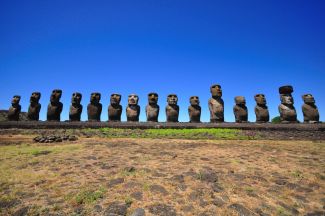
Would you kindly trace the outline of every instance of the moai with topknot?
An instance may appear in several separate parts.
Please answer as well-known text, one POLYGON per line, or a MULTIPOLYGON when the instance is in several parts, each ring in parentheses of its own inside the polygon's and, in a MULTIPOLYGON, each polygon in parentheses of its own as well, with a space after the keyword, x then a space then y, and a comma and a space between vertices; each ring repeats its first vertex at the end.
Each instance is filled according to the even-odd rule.
POLYGON ((167 122, 178 122, 179 112, 179 106, 177 105, 178 99, 177 95, 175 94, 169 94, 167 97, 167 103, 168 103, 165 109, 166 112, 167 122))
POLYGON ((302 97, 304 103, 302 106, 302 110, 304 118, 304 122, 307 123, 318 123, 319 121, 319 112, 317 107, 315 104, 315 100, 312 94, 304 94, 302 97))
POLYGON ((269 113, 268 108, 266 104, 266 99, 264 94, 256 94, 254 97, 254 98, 256 102, 255 110, 256 118, 256 122, 259 123, 264 123, 269 122, 270 116, 269 118, 269 113))
POLYGON ((146 107, 146 113, 147 121, 150 122, 158 122, 158 120, 159 112, 160 108, 158 104, 158 94, 153 92, 148 94, 148 105, 146 107))
POLYGON ((110 97, 110 104, 108 108, 108 113, 109 121, 121 121, 122 107, 120 104, 121 99, 121 95, 116 93, 112 93, 110 97))
POLYGON ((72 121, 80 121, 81 119, 81 115, 83 108, 82 104, 81 106, 82 94, 78 92, 76 92, 72 94, 71 103, 69 113, 69 120, 72 121))
POLYGON ((245 97, 241 96, 236 96, 235 99, 235 107, 234 105, 233 110, 235 117, 236 124, 237 123, 244 123, 248 122, 248 110, 246 106, 246 102, 245 97))
POLYGON ((11 102, 11 105, 8 111, 7 118, 10 121, 19 121, 19 115, 21 111, 21 105, 19 104, 21 97, 22 96, 16 95, 14 95, 11 102))
POLYGON ((97 92, 92 92, 90 98, 90 102, 87 107, 88 121, 100 121, 100 118, 102 110, 102 104, 100 103, 101 95, 101 94, 97 92))
POLYGON ((33 92, 30 98, 30 107, 29 105, 27 116, 28 120, 33 121, 38 121, 39 119, 39 115, 41 108, 41 103, 40 105, 39 101, 41 97, 41 93, 39 92, 33 92))
POLYGON ((280 115, 280 119, 282 123, 297 123, 297 115, 296 110, 294 106, 294 101, 292 96, 293 88, 292 86, 283 86, 279 88, 281 103, 278 108, 280 115))
POLYGON ((50 102, 47 109, 47 121, 60 121, 60 116, 63 108, 63 104, 60 101, 60 99, 62 95, 62 90, 58 89, 54 89, 51 94, 50 98, 50 102))
POLYGON ((209 99, 208 104, 210 112, 210 122, 213 123, 224 122, 224 102, 222 98, 222 90, 220 85, 219 84, 215 84, 210 87, 210 90, 212 97, 209 99))
POLYGON ((128 105, 126 109, 127 121, 130 122, 138 122, 139 120, 140 110, 140 106, 138 105, 139 97, 135 94, 130 94, 128 97, 128 105))
POLYGON ((190 106, 188 108, 188 112, 191 124, 192 123, 200 123, 201 111, 200 101, 198 96, 191 96, 190 99, 190 106))

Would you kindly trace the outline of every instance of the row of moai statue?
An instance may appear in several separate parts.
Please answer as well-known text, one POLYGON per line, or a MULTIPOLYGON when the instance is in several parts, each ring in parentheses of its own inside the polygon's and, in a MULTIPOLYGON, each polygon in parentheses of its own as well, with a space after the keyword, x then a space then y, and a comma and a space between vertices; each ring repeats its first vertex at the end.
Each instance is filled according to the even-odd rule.
MULTIPOLYGON (((293 90, 292 86, 281 86, 279 90, 281 102, 279 106, 279 110, 281 122, 286 123, 298 123, 297 115, 292 94, 293 90)), ((222 90, 220 85, 216 84, 210 87, 211 97, 208 102, 210 113, 210 123, 219 123, 224 122, 224 102, 222 98, 222 90)), ((302 109, 305 123, 315 123, 319 122, 319 113, 314 98, 311 94, 306 94, 302 96, 304 102, 302 109)), ((60 116, 64 105, 60 101, 62 90, 54 89, 50 97, 50 102, 47 111, 47 121, 60 121, 60 116)), ((102 112, 102 105, 100 102, 101 94, 97 92, 91 94, 90 98, 90 102, 87 107, 88 121, 100 121, 100 117, 102 112)), ((264 94, 256 94, 254 97, 256 102, 255 111, 257 123, 266 123, 270 120, 268 108, 266 104, 266 99, 264 94)), ((158 93, 148 93, 148 104, 146 107, 146 113, 147 121, 152 122, 158 122, 159 112, 160 108, 158 104, 158 93)), ((110 104, 108 108, 108 113, 109 121, 121 121, 122 107, 120 104, 121 98, 120 94, 115 93, 110 95, 110 104)), ((246 101, 244 96, 237 96, 235 99, 235 106, 233 107, 236 123, 243 123, 248 122, 248 110, 246 106, 246 101)), ((167 122, 178 122, 179 110, 177 94, 171 94, 167 96, 167 105, 165 110, 167 119, 167 122)), ((138 104, 139 98, 135 93, 128 96, 128 104, 126 110, 127 121, 134 122, 139 121, 140 107, 138 104)), ((76 92, 72 94, 71 104, 69 114, 69 121, 80 121, 83 108, 81 104, 82 97, 81 93, 76 92)), ((41 96, 41 92, 33 92, 30 98, 30 105, 28 111, 28 119, 34 121, 38 121, 41 108, 39 101, 41 96)), ((190 104, 188 111, 190 122, 197 123, 201 122, 201 110, 200 101, 198 96, 192 96, 190 99, 190 104)), ((19 104, 20 100, 20 96, 15 95, 12 100, 12 105, 9 109, 8 116, 8 120, 18 121, 21 108, 19 104)))

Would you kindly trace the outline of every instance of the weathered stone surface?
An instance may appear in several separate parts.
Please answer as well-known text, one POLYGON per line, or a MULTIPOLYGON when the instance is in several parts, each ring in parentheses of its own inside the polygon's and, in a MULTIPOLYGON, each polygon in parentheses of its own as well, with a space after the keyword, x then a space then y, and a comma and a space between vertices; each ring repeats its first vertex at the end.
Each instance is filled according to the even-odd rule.
POLYGON ((60 101, 60 99, 62 95, 62 90, 58 89, 54 89, 56 90, 53 90, 51 95, 50 98, 50 102, 47 109, 47 121, 60 121, 60 116, 63 108, 63 104, 60 101))
POLYGON ((302 106, 302 110, 304 118, 304 122, 307 123, 318 123, 319 121, 319 112, 317 107, 315 104, 315 100, 312 94, 304 94, 302 97, 304 103, 302 106))
POLYGON ((100 93, 96 92, 92 93, 91 92, 90 101, 90 102, 87 107, 88 121, 100 121, 100 118, 102 110, 102 104, 100 103, 101 95, 100 93))
POLYGON ((133 216, 145 216, 145 210, 141 208, 139 208, 135 209, 135 211, 130 215, 133 216))
POLYGON ((256 102, 255 110, 256 118, 256 122, 258 123, 262 123, 269 122, 270 116, 269 117, 269 112, 268 108, 266 104, 266 99, 264 94, 256 94, 254 97, 254 98, 256 102))
POLYGON ((11 102, 11 106, 8 111, 7 117, 9 121, 19 121, 19 115, 21 111, 21 105, 19 104, 21 97, 18 95, 14 95, 12 100, 11 102))
POLYGON ((188 108, 188 112, 191 124, 192 123, 200 123, 201 111, 200 101, 198 96, 191 96, 190 99, 190 106, 188 108))
POLYGON ((177 105, 178 99, 177 95, 175 94, 169 94, 167 97, 167 103, 168 103, 165 109, 166 113, 167 122, 178 122, 179 112, 179 106, 177 105))
POLYGON ((72 121, 80 121, 81 117, 81 115, 83 107, 81 104, 82 94, 78 92, 76 92, 72 94, 71 103, 69 114, 69 120, 72 121))
POLYGON ((115 178, 117 179, 113 179, 108 182, 107 186, 110 187, 111 187, 124 183, 124 178, 115 178))
POLYGON ((132 122, 138 122, 139 120, 140 110, 140 106, 138 105, 139 97, 135 94, 130 94, 128 97, 128 105, 126 109, 127 121, 132 122))
POLYGON ((236 97, 235 98, 235 103, 236 103, 234 107, 233 106, 233 110, 235 117, 236 124, 237 123, 244 123, 248 121, 248 110, 246 106, 246 101, 244 97, 242 96, 238 96, 236 97))
POLYGON ((161 216, 176 216, 176 212, 174 208, 171 206, 164 204, 154 204, 149 206, 149 212, 154 215, 161 216))
POLYGON ((122 107, 120 104, 121 99, 121 95, 116 93, 112 93, 110 97, 110 104, 108 108, 108 115, 109 121, 121 121, 122 107))
POLYGON ((33 92, 30 98, 30 105, 28 109, 28 120, 33 121, 38 121, 39 119, 39 113, 41 109, 41 103, 40 105, 39 101, 41 97, 41 93, 39 92, 33 92))
POLYGON ((147 121, 150 122, 158 122, 159 111, 160 109, 159 105, 157 104, 158 102, 158 94, 156 93, 149 93, 148 96, 148 105, 146 107, 146 113, 147 121))
POLYGON ((240 204, 234 203, 236 204, 232 204, 228 206, 228 208, 233 210, 237 212, 239 214, 237 215, 244 216, 253 216, 257 215, 242 205, 240 204))
POLYGON ((210 87, 210 91, 212 96, 209 100, 208 103, 210 114, 210 122, 214 123, 223 122, 224 122, 224 102, 222 98, 222 90, 220 85, 219 84, 215 84, 210 87))
POLYGON ((281 103, 278 108, 280 114, 280 118, 282 123, 294 123, 298 122, 297 119, 297 114, 294 106, 294 102, 293 98, 291 94, 293 91, 293 87, 291 86, 283 86, 279 88, 281 103))
POLYGON ((126 216, 128 207, 126 204, 117 202, 112 202, 114 203, 110 203, 106 210, 105 210, 103 215, 108 216, 126 216))

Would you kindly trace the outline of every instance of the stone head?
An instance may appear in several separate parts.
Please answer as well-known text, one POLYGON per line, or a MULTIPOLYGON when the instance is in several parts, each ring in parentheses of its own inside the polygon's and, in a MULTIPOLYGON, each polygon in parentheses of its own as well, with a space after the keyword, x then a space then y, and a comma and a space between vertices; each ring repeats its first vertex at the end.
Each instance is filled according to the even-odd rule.
POLYGON ((148 94, 148 103, 152 105, 159 103, 158 102, 158 94, 153 92, 152 92, 148 94))
POLYGON ((191 96, 190 99, 190 104, 193 106, 198 106, 200 104, 199 97, 197 96, 191 96))
POLYGON ((139 100, 139 97, 135 94, 130 94, 128 97, 128 104, 131 105, 137 105, 139 100))
POLYGON ((50 99, 50 100, 52 103, 56 103, 59 102, 60 99, 62 95, 62 90, 58 89, 54 89, 51 94, 50 99))
POLYGON ((30 98, 30 102, 33 103, 38 103, 41 97, 41 93, 39 92, 33 92, 30 98))
POLYGON ((254 97, 255 100, 258 105, 266 105, 266 98, 264 94, 256 94, 254 97))
POLYGON ((14 106, 19 104, 21 98, 22 97, 18 95, 14 95, 12 99, 11 104, 14 106))
POLYGON ((72 94, 71 103, 75 105, 79 105, 81 103, 82 95, 81 93, 77 92, 76 92, 72 94))
POLYGON ((115 105, 119 105, 121 100, 121 95, 116 93, 112 93, 114 94, 111 94, 110 99, 110 104, 114 106, 115 105))
POLYGON ((177 95, 175 94, 169 94, 167 97, 167 101, 169 105, 177 105, 178 99, 177 95))
POLYGON ((94 104, 98 104, 99 103, 101 98, 101 94, 97 92, 92 92, 94 93, 91 93, 90 99, 90 103, 94 104))
POLYGON ((294 102, 293 98, 291 94, 281 94, 280 99, 281 99, 281 103, 285 105, 291 106, 295 103, 294 102))
POLYGON ((222 97, 222 90, 220 85, 219 84, 215 84, 210 87, 210 91, 212 95, 212 97, 222 97))
POLYGON ((246 104, 246 102, 245 97, 241 96, 237 96, 236 95, 235 100, 236 105, 243 106, 247 105, 246 104))
POLYGON ((303 96, 302 94, 302 98, 304 102, 304 103, 309 104, 315 104, 315 100, 312 94, 304 94, 303 96))

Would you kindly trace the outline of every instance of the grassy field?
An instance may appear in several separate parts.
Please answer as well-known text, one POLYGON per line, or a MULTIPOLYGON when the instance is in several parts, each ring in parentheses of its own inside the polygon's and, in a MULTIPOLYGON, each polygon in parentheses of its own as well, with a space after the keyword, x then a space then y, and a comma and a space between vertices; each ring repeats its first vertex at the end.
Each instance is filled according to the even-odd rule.
MULTIPOLYGON (((114 213, 118 215, 130 215, 138 209, 143 209, 147 215, 298 215, 303 215, 308 213, 323 214, 325 205, 325 141, 278 141, 252 140, 236 130, 213 129, 179 130, 147 130, 139 132, 137 130, 105 129, 95 131, 86 129, 78 141, 54 143, 36 143, 32 142, 33 134, 0 135, 0 215, 52 215, 108 215, 114 213), (119 138, 115 136, 127 137, 132 133, 137 138, 119 138), (201 139, 200 137, 210 135, 211 139, 201 139), (221 138, 226 140, 215 140, 221 138)), ((65 133, 73 133, 73 130, 66 130, 65 133)))

